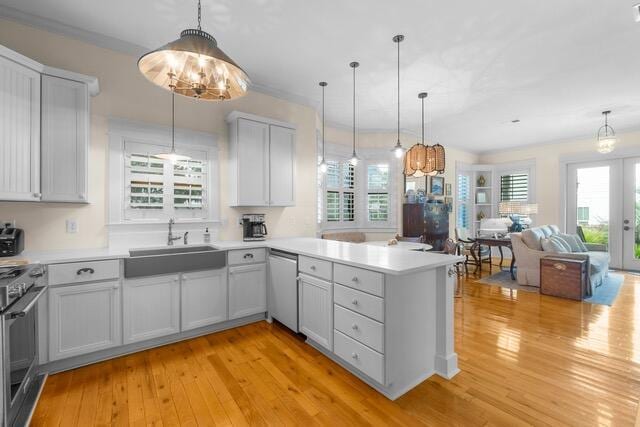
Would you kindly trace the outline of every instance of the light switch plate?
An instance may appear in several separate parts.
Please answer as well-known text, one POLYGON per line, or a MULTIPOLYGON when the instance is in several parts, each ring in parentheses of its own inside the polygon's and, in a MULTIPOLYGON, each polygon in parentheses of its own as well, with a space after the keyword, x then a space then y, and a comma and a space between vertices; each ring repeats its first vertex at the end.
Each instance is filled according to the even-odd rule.
POLYGON ((66 232, 69 233, 77 233, 78 231, 78 224, 76 219, 67 219, 66 222, 66 232))

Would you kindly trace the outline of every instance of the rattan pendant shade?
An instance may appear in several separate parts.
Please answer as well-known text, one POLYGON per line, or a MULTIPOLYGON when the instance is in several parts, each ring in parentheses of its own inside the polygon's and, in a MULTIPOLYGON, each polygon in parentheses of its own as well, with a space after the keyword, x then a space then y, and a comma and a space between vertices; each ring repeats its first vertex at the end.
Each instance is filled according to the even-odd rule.
POLYGON ((404 168, 403 172, 405 176, 422 177, 427 176, 434 176, 445 172, 445 150, 443 146, 439 144, 431 146, 424 144, 424 99, 427 97, 427 93, 421 93, 417 96, 422 100, 422 142, 416 144, 407 151, 404 161, 404 168))

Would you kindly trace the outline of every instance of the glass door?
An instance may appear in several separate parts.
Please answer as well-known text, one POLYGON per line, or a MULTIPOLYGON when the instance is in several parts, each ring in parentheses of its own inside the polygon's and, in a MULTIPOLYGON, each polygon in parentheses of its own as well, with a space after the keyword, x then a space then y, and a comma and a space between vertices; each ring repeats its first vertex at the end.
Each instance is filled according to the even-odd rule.
POLYGON ((624 160, 624 183, 622 188, 624 201, 622 230, 623 240, 623 268, 626 270, 640 270, 640 157, 628 158, 624 160))

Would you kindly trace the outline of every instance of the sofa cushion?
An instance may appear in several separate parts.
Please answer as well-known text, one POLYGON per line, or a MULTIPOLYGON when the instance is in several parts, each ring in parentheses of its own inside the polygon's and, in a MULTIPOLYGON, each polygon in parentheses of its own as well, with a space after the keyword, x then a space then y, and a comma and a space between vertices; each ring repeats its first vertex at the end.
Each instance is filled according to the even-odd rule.
POLYGON ((540 240, 545 237, 544 233, 537 227, 531 228, 523 231, 521 235, 522 239, 526 246, 531 249, 541 251, 542 247, 540 240))
POLYGON ((544 225, 544 226, 537 227, 543 232, 545 238, 546 238, 550 237, 553 233, 553 232, 549 226, 544 225))
POLYGON ((548 226, 551 230, 553 235, 554 234, 560 234, 560 230, 558 226, 554 225, 550 225, 548 226))
POLYGON ((578 253, 582 252, 586 252, 586 250, 582 250, 582 248, 579 244, 580 239, 576 237, 578 236, 568 234, 564 234, 560 233, 561 234, 556 234, 551 237, 556 237, 562 239, 569 247, 571 252, 578 253))
POLYGON ((540 240, 543 251, 553 253, 569 253, 570 251, 562 239, 558 238, 554 238, 553 236, 549 238, 544 238, 540 240))

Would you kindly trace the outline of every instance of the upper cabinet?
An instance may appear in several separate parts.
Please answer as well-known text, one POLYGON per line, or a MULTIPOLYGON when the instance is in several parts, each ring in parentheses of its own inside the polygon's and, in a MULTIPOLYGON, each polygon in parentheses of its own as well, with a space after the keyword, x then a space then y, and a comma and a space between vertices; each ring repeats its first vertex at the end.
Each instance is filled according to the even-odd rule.
POLYGON ((227 118, 230 128, 229 173, 230 206, 295 206, 295 126, 285 123, 245 113, 233 112, 227 118))
POLYGON ((87 191, 89 132, 89 96, 95 96, 99 91, 97 79, 79 74, 42 65, 20 54, 0 45, 0 200, 19 201, 69 202, 84 203, 88 201, 87 191))

